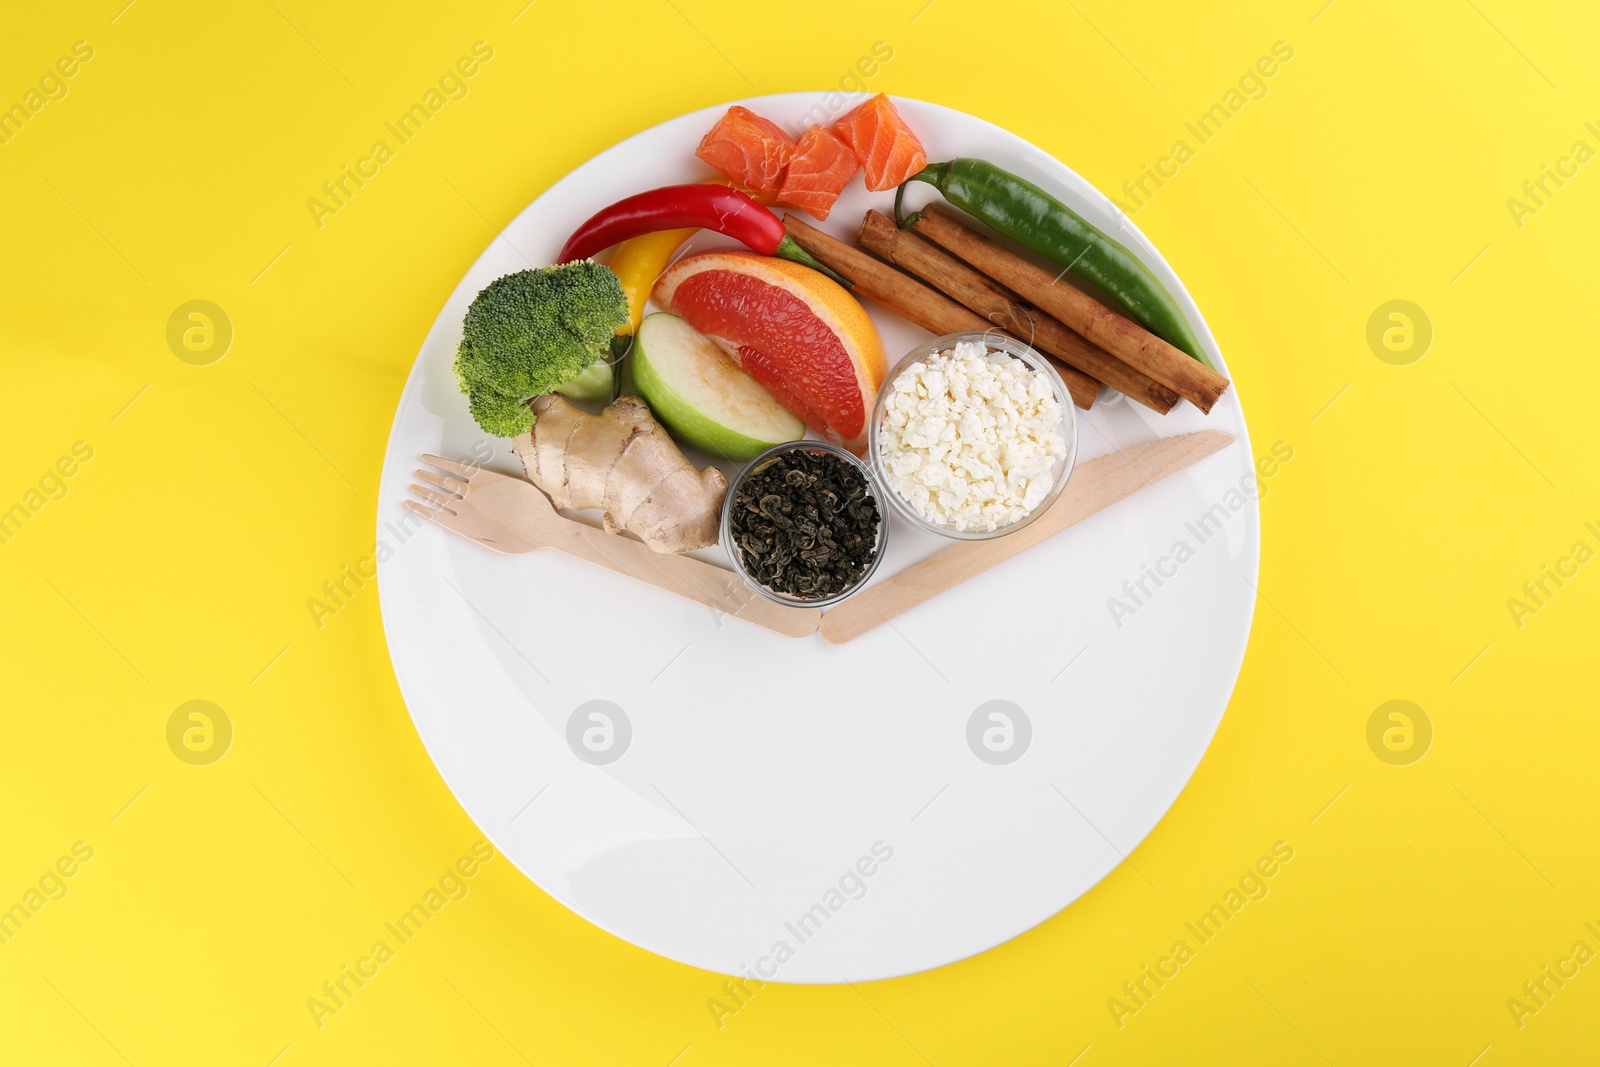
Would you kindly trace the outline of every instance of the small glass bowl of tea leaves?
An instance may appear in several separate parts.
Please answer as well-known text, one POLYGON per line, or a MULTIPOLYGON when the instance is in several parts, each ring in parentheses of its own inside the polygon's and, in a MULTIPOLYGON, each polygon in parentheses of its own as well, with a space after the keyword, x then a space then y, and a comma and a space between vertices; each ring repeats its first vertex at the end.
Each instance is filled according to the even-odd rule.
POLYGON ((824 607, 841 601, 865 585, 883 557, 888 522, 870 467, 851 453, 826 441, 802 440, 777 445, 756 456, 732 482, 725 499, 721 522, 721 540, 737 572, 758 592, 775 602, 789 606, 824 607))

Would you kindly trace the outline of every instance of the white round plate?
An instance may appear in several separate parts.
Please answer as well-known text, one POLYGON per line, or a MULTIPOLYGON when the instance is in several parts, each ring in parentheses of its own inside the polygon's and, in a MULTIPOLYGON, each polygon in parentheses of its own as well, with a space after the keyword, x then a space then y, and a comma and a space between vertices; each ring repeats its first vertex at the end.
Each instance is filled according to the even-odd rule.
MULTIPOLYGON (((450 370, 467 304, 494 277, 552 261, 569 231, 599 208, 641 189, 711 177, 692 152, 724 104, 659 124, 593 157, 532 202, 484 252, 443 307, 414 364, 389 440, 379 497, 380 593, 388 644, 402 691, 423 742, 463 807, 500 850, 541 887, 588 920, 642 948, 706 969, 788 982, 846 982, 891 977, 950 963, 1014 938, 1064 908, 1120 864, 1166 812, 1203 756, 1234 687, 1250 628, 1260 545, 1254 467, 1236 388, 1206 418, 1185 403, 1163 418, 1120 398, 1081 414, 1079 462, 1158 437, 1211 427, 1237 434, 1237 443, 845 646, 785 638, 552 551, 506 557, 411 518, 401 507, 423 452, 521 473, 506 441, 487 437, 473 424, 450 370)), ((1198 309, 1158 252, 1108 200, 1058 160, 989 122, 930 103, 895 99, 934 160, 978 156, 1038 182, 1136 252, 1179 300, 1220 370, 1227 371, 1198 309)), ((792 130, 842 114, 836 93, 765 96, 744 103, 792 130)), ((858 175, 824 228, 849 238, 869 205, 887 213, 893 193, 866 193, 858 175)), ((946 544, 899 523, 877 581, 946 544)), ((869 303, 891 363, 929 335, 869 303)), ((727 243, 701 234, 696 248, 727 243)))

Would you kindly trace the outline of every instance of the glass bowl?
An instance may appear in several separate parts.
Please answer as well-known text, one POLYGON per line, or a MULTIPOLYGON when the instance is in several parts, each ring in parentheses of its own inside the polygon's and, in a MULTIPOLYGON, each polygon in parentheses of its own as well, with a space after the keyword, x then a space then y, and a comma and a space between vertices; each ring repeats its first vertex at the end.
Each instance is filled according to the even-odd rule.
POLYGON ((733 479, 726 494, 720 524, 720 539, 734 569, 750 587, 771 601, 793 607, 825 607, 839 603, 865 586, 875 572, 885 553, 889 516, 885 507, 885 493, 869 465, 845 449, 828 442, 817 440, 798 440, 779 444, 757 455, 733 479), (772 460, 793 450, 832 454, 845 461, 861 474, 877 506, 879 517, 875 551, 859 579, 847 588, 829 597, 806 599, 779 592, 764 585, 746 568, 742 552, 734 542, 731 529, 734 502, 739 491, 751 476, 765 468, 772 460))
POLYGON ((956 333, 934 338, 910 352, 891 369, 877 395, 869 428, 869 455, 880 489, 880 495, 901 518, 915 526, 942 536, 960 540, 987 540, 1018 530, 1042 514, 1058 497, 1066 485, 1075 461, 1077 442, 1077 415, 1071 396, 1061 377, 1048 360, 1024 343, 1008 336, 992 333, 956 333), (1025 363, 1048 382, 1063 413, 1062 422, 1065 450, 1063 457, 1057 461, 1053 482, 1045 498, 1029 512, 1012 523, 989 530, 965 530, 926 518, 892 486, 880 441, 880 433, 893 383, 912 366, 955 346, 959 342, 980 342, 991 352, 1005 353, 1025 363))

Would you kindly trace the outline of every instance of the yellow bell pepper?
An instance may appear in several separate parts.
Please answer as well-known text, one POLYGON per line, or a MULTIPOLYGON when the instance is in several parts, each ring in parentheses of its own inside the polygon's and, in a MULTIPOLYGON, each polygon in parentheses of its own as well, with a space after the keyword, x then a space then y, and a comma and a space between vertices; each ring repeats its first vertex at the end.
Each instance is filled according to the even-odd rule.
POLYGON ((678 248, 699 230, 693 227, 644 234, 622 242, 613 253, 610 265, 620 280, 629 305, 629 321, 617 327, 617 336, 632 336, 638 329, 653 286, 678 248))

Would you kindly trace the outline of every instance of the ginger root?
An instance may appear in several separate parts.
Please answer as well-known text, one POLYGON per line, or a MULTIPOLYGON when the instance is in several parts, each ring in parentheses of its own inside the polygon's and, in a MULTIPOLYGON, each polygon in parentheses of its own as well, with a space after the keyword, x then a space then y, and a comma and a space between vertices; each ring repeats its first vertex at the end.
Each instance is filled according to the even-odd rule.
POLYGON ((531 432, 513 439, 513 449, 521 459, 528 477, 560 509, 602 508, 604 529, 612 534, 627 530, 656 552, 680 552, 712 546, 718 539, 722 506, 729 482, 715 466, 698 471, 677 447, 640 397, 623 396, 596 415, 583 412, 558 395, 546 395, 532 401, 535 422, 531 432))

